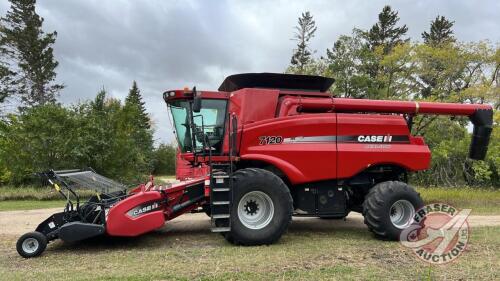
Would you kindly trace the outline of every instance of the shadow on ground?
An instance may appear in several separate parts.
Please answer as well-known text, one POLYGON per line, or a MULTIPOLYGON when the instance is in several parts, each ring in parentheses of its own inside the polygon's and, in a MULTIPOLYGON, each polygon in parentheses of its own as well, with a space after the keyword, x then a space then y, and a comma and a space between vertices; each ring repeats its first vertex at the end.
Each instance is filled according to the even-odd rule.
MULTIPOLYGON (((101 251, 126 250, 142 249, 140 250, 155 249, 159 247, 170 248, 210 247, 231 246, 220 234, 210 232, 210 220, 206 217, 197 215, 193 220, 174 220, 166 223, 166 225, 160 229, 137 237, 112 237, 106 236, 98 237, 75 243, 64 243, 58 240, 53 242, 48 250, 54 252, 60 252, 77 251, 81 253, 101 251)), ((343 220, 327 220, 316 218, 294 218, 287 232, 279 243, 287 243, 287 238, 302 239, 309 239, 313 236, 316 237, 321 236, 333 239, 340 239, 361 240, 365 241, 375 239, 360 220, 358 218, 343 220)))

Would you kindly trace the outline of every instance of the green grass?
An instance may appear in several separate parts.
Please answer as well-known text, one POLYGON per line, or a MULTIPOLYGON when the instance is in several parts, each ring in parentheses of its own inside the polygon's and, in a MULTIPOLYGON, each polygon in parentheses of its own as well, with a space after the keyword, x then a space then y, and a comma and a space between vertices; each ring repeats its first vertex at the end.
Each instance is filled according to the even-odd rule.
POLYGON ((474 228, 468 249, 456 262, 442 266, 431 266, 417 259, 414 254, 397 243, 377 240, 366 230, 336 228, 326 229, 313 229, 293 223, 289 230, 278 243, 270 246, 240 247, 229 244, 219 235, 209 233, 208 227, 202 230, 164 229, 133 239, 100 239, 74 244, 65 244, 59 241, 50 244, 44 254, 39 258, 26 260, 18 256, 14 249, 15 237, 2 236, 0 240, 0 279, 7 280, 207 280, 409 280, 426 280, 430 274, 431 280, 500 280, 500 227, 474 228))
POLYGON ((66 201, 62 200, 42 200, 44 201, 38 200, 10 200, 8 201, 0 201, 0 211, 26 210, 36 209, 53 208, 59 207, 64 208, 66 201))
MULTIPOLYGON (((500 214, 500 190, 488 189, 458 188, 425 188, 419 187, 418 191, 426 203, 442 202, 450 204, 460 209, 469 208, 473 209, 473 214, 500 214)), ((61 201, 61 195, 52 188, 47 187, 43 188, 28 186, 15 188, 2 186, 0 189, 0 211, 6 210, 37 209, 55 205, 57 201, 61 201), (42 201, 51 201, 51 203, 45 203, 42 201), (7 203, 7 201, 20 201, 14 202, 7 203)), ((174 180, 176 176, 157 176, 154 181, 158 184, 165 184, 174 180)), ((94 193, 83 190, 81 194, 83 198, 88 197, 94 193)))
MULTIPOLYGON (((24 186, 0 186, 0 201, 15 200, 61 200, 61 195, 51 187, 24 186)), ((175 175, 173 176, 165 175, 167 176, 154 176, 155 184, 166 184, 170 182, 175 181, 175 175)), ((87 198, 95 194, 95 191, 82 189, 78 190, 78 194, 83 198, 87 198)))
POLYGON ((500 190, 490 189, 457 188, 416 188, 426 203, 443 202, 454 206, 461 209, 470 208, 473 214, 500 214, 500 190))
MULTIPOLYGON (((61 200, 62 198, 61 194, 51 187, 20 186, 19 187, 5 186, 0 186, 0 201, 19 200, 38 200, 42 201, 47 200, 61 200)), ((90 190, 79 190, 78 193, 82 198, 87 198, 96 193, 90 190)))

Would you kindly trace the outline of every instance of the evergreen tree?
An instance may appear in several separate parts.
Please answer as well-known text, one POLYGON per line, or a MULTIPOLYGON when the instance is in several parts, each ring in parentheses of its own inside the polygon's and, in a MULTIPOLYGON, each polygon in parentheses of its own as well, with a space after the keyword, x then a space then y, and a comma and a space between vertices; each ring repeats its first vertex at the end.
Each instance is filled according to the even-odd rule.
POLYGON ((143 171, 144 173, 151 172, 153 161, 152 157, 153 145, 153 131, 151 128, 150 119, 146 111, 145 105, 136 82, 134 81, 127 97, 126 96, 125 104, 123 108, 123 130, 133 142, 133 146, 136 150, 136 158, 135 162, 137 171, 143 171))
POLYGON ((137 124, 139 128, 144 129, 150 129, 150 119, 146 111, 145 106, 145 102, 143 102, 141 94, 136 82, 137 81, 133 81, 133 83, 128 95, 125 101, 125 108, 129 108, 134 110, 137 118, 137 124))
POLYGON ((372 28, 367 32, 365 32, 365 37, 368 43, 369 47, 373 50, 378 47, 382 45, 384 54, 388 54, 392 49, 395 45, 403 43, 408 41, 410 39, 406 39, 402 38, 406 35, 408 29, 406 25, 396 27, 399 20, 398 12, 392 10, 390 6, 385 6, 382 11, 378 16, 378 22, 372 26, 372 28))
POLYGON ((299 25, 295 26, 296 31, 292 40, 295 40, 297 43, 297 48, 295 49, 291 59, 291 65, 298 68, 298 73, 302 73, 306 65, 312 61, 312 53, 309 47, 309 41, 313 38, 315 33, 317 29, 315 22, 312 16, 309 11, 305 11, 298 20, 298 24, 299 25))
POLYGON ((449 21, 443 16, 437 16, 431 23, 429 32, 424 31, 422 34, 422 38, 424 39, 424 43, 433 46, 439 46, 445 43, 456 42, 454 37, 452 28, 454 24, 454 21, 449 21))
POLYGON ((4 49, 0 54, 4 61, 12 62, 8 67, 8 72, 2 71, 7 74, 15 85, 15 94, 19 96, 22 103, 22 108, 55 102, 57 92, 63 88, 63 85, 55 83, 56 74, 55 69, 59 63, 54 58, 52 46, 55 42, 57 34, 55 31, 51 33, 44 33, 42 29, 43 19, 36 13, 35 8, 36 0, 10 0, 11 6, 5 17, 0 18, 0 45, 4 49))
MULTIPOLYGON (((7 97, 11 95, 14 91, 14 87, 13 78, 15 74, 9 69, 9 65, 8 64, 4 59, 7 53, 7 50, 0 45, 0 104, 4 102, 7 97)), ((1 27, 0 25, 0 29, 1 31, 1 27)), ((0 40, 1 42, 1 38, 0 36, 0 40)))

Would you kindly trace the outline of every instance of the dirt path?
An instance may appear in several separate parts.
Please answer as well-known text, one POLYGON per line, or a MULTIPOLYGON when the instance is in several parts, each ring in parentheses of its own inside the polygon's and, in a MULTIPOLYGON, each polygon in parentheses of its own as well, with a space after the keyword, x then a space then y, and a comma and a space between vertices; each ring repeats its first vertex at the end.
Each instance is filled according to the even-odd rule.
MULTIPOLYGON (((0 235, 19 235, 35 229, 37 225, 51 215, 52 213, 62 211, 59 207, 49 209, 28 210, 18 211, 4 211, 0 212, 0 235)), ((363 217, 357 213, 351 213, 346 220, 323 220, 316 218, 294 218, 290 228, 291 231, 305 229, 323 231, 333 230, 343 228, 365 228, 363 221, 363 217)), ((168 222, 164 229, 168 231, 196 232, 205 230, 208 231, 210 224, 208 217, 201 212, 196 214, 186 214, 168 222)), ((468 220, 471 227, 490 226, 500 226, 500 215, 471 215, 468 220)))

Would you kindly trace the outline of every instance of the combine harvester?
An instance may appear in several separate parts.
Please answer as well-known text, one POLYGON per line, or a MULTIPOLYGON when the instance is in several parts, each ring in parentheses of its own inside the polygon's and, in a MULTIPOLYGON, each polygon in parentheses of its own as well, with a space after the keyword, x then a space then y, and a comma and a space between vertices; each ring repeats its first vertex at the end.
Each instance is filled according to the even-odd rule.
POLYGON ((137 236, 163 226, 166 221, 204 206, 211 218, 213 232, 220 232, 231 243, 242 245, 270 244, 276 242, 287 229, 293 215, 329 218, 345 218, 350 211, 361 212, 369 229, 379 238, 394 240, 399 238, 399 234, 412 223, 415 211, 424 204, 418 193, 406 183, 408 173, 428 169, 431 158, 430 151, 423 138, 410 135, 413 117, 418 114, 430 114, 468 116, 474 126, 469 154, 471 159, 484 159, 492 129, 493 108, 486 104, 462 104, 334 98, 327 91, 334 81, 328 77, 261 73, 228 76, 217 91, 175 90, 165 92, 164 97, 173 117, 176 134, 182 158, 190 162, 193 167, 208 166, 209 175, 184 181, 167 187, 156 185, 151 181, 127 192, 123 186, 91 171, 50 171, 42 174, 69 200, 65 210, 50 217, 39 225, 35 232, 27 233, 20 238, 17 245, 18 252, 24 257, 38 256, 45 249, 47 242, 57 238, 71 242, 105 234, 111 236, 137 236), (82 186, 97 189, 98 194, 81 205, 74 189, 82 186), (68 194, 73 194, 77 199, 72 201, 68 194))

